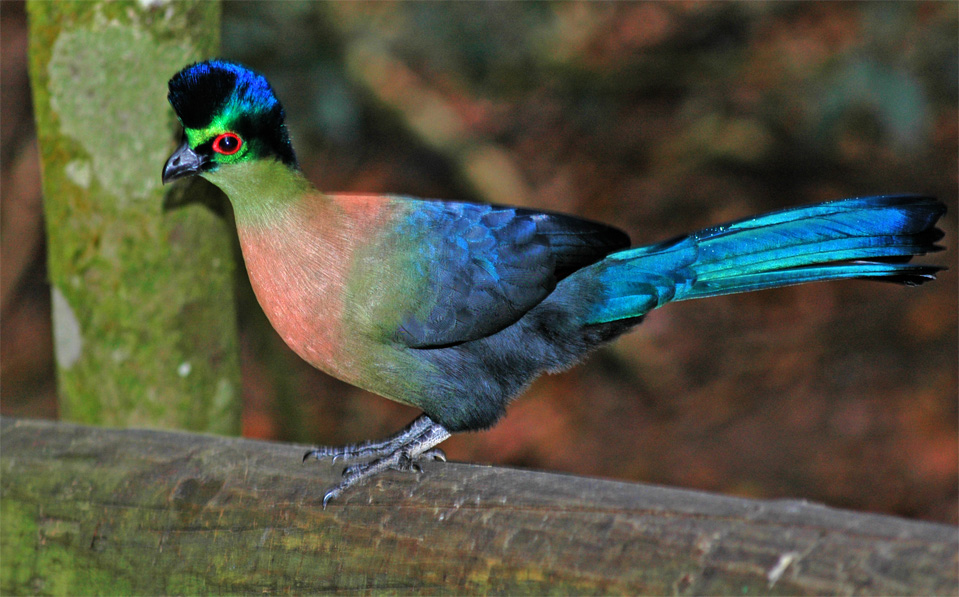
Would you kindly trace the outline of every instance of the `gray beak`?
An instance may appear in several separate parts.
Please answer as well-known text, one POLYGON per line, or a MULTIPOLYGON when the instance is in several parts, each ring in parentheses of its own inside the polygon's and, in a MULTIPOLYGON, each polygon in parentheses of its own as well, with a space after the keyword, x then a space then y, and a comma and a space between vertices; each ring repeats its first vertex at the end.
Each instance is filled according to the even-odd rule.
POLYGON ((205 160, 197 154, 189 147, 188 143, 184 138, 183 142, 168 159, 164 166, 162 174, 162 182, 165 184, 184 177, 196 174, 198 173, 205 160))

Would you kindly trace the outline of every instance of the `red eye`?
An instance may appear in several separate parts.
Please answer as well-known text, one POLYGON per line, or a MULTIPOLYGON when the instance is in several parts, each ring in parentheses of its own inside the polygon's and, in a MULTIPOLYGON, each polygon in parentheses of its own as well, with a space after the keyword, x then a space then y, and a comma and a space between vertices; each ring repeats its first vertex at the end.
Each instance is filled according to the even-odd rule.
POLYGON ((239 136, 233 133, 227 132, 219 135, 213 140, 212 147, 215 152, 226 155, 232 155, 238 152, 242 145, 242 141, 239 136))

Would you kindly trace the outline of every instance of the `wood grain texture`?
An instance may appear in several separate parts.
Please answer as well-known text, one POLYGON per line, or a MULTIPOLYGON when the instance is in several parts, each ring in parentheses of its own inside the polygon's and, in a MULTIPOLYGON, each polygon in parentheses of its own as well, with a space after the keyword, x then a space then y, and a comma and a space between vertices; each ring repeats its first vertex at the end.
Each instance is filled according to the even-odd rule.
POLYGON ((770 594, 954 594, 959 590, 957 528, 840 510, 798 501, 755 501, 690 491, 510 469, 452 463, 425 464, 423 474, 390 473, 349 493, 322 510, 323 490, 335 481, 341 467, 301 460, 305 446, 150 430, 115 430, 60 423, 5 418, 0 429, 0 494, 3 518, 0 593, 138 594, 376 592, 411 594, 535 593, 770 594))

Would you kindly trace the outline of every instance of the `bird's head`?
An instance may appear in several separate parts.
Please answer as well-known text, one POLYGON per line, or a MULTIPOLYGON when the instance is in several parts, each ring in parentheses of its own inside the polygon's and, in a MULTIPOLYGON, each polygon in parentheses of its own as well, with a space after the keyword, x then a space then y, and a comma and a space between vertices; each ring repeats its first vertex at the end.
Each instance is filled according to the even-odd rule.
POLYGON ((240 65, 218 60, 210 60, 188 66, 176 74, 169 82, 168 98, 184 129, 184 141, 170 157, 163 168, 162 179, 165 183, 190 175, 212 173, 232 165, 261 160, 276 160, 296 170, 297 164, 284 120, 284 112, 271 87, 264 77, 240 65))

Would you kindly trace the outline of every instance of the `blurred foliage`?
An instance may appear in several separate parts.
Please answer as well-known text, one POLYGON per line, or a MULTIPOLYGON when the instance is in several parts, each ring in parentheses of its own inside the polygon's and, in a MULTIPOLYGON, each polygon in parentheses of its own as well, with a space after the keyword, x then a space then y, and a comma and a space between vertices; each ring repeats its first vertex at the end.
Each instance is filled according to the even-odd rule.
MULTIPOLYGON (((950 205, 943 224, 948 251, 932 258, 953 268, 919 290, 864 282, 818 284, 671 306, 650 315, 645 324, 570 372, 540 379, 491 431, 454 438, 444 445, 450 457, 708 489, 749 496, 806 498, 844 506, 957 523, 957 325, 956 228, 959 137, 959 6, 955 3, 741 3, 719 2, 619 3, 376 3, 238 2, 224 5, 223 55, 267 73, 284 104, 304 171, 325 191, 379 192, 532 205, 618 224, 641 244, 756 212, 848 196, 908 191, 936 194, 950 205)), ((35 398, 53 395, 40 234, 24 221, 35 192, 26 182, 35 176, 27 91, 18 84, 18 10, 3 3, 3 413, 54 415, 35 398)), ((274 334, 244 285, 241 312, 247 436, 333 444, 385 435, 405 424, 415 412, 325 377, 297 359, 274 334)))

